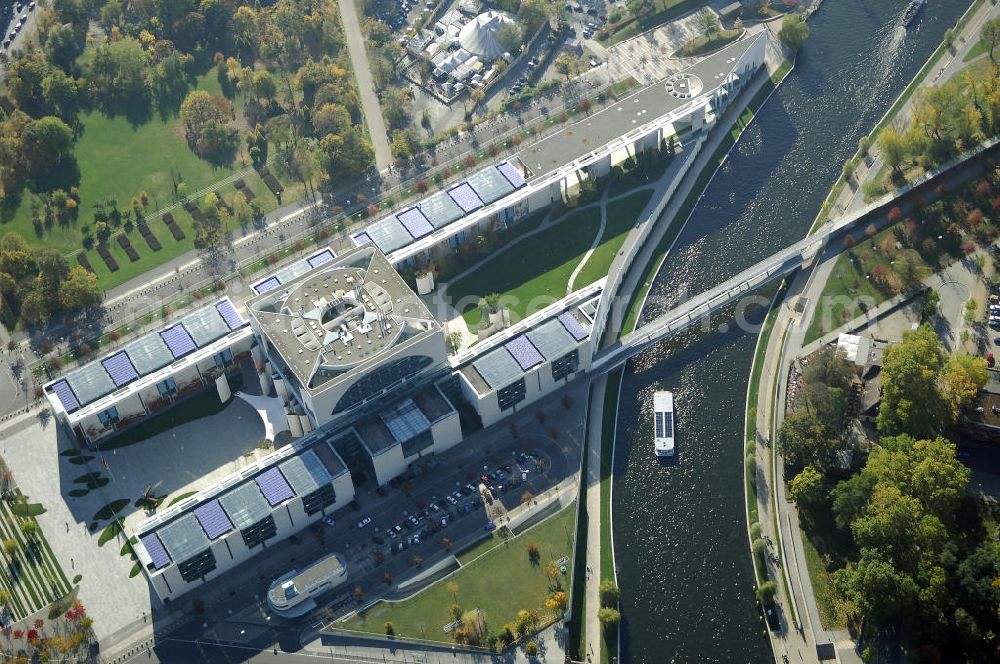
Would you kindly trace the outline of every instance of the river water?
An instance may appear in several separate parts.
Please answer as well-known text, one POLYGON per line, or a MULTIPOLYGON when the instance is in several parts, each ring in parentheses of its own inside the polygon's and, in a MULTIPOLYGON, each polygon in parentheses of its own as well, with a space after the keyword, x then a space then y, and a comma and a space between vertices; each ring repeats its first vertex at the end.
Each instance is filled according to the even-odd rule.
MULTIPOLYGON (((613 513, 616 563, 622 594, 622 659, 628 663, 774 662, 753 603, 753 575, 745 531, 742 449, 746 388, 756 335, 740 330, 730 319, 716 318, 709 330, 696 330, 660 344, 630 362, 624 378, 617 428, 613 513), (674 463, 658 464, 653 455, 650 406, 654 389, 673 389, 677 411, 678 456, 674 463)), ((897 26, 907 0, 827 0, 810 20, 811 35, 791 75, 763 107, 711 184, 656 278, 643 317, 653 317, 686 297, 716 284, 805 235, 844 161, 855 151, 859 137, 874 126, 969 4, 964 0, 933 0, 908 32, 897 26)), ((749 309, 748 321, 759 323, 764 309, 749 309)))

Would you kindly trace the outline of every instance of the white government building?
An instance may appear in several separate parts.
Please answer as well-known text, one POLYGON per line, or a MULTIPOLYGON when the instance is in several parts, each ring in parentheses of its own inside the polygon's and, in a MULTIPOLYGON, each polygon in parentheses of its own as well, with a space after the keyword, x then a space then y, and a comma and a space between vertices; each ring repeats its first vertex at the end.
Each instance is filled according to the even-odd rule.
POLYGON ((359 483, 386 484, 420 459, 453 448, 479 421, 486 427, 550 393, 589 368, 600 329, 602 281, 579 290, 530 317, 487 338, 459 356, 448 357, 444 329, 397 271, 397 267, 418 269, 490 228, 515 225, 524 216, 572 196, 586 178, 606 177, 612 167, 643 150, 659 148, 667 136, 711 128, 720 112, 763 63, 765 39, 761 34, 732 44, 665 82, 657 83, 523 149, 515 158, 479 170, 410 207, 372 223, 353 236, 355 247, 339 256, 326 247, 252 284, 253 295, 240 305, 223 297, 47 384, 44 389, 58 422, 78 446, 94 445, 204 390, 215 389, 223 400, 230 398, 229 380, 238 374, 256 376, 262 392, 281 404, 289 433, 271 454, 136 525, 136 553, 158 596, 176 598, 351 502, 359 483))

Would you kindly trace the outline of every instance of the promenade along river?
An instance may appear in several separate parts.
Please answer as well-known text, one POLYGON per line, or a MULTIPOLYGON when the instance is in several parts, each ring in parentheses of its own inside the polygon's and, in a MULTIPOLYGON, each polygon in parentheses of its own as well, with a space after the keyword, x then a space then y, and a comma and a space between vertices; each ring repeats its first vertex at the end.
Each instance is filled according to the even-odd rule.
MULTIPOLYGON (((710 331, 695 331, 657 345, 630 363, 624 378, 618 422, 613 508, 616 563, 622 594, 622 661, 658 664, 669 662, 774 662, 753 603, 753 577, 745 531, 742 449, 746 387, 756 336, 719 317, 710 331), (673 389, 677 411, 678 458, 662 466, 654 460, 650 408, 654 389, 673 389)), ((923 64, 969 3, 964 1, 932 2, 908 32, 898 26, 906 0, 826 0, 810 21, 812 33, 791 75, 761 110, 711 184, 658 275, 644 313, 647 318, 732 275, 803 236, 845 161, 923 64)), ((759 323, 763 312, 758 309, 747 316, 759 323)))

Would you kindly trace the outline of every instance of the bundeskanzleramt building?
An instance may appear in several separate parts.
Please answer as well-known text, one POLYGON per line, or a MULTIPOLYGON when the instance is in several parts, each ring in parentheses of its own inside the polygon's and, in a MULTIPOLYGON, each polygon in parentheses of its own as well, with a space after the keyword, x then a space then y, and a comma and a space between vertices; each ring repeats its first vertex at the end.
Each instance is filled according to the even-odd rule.
POLYGON ((352 250, 247 301, 250 323, 262 351, 265 375, 272 376, 276 392, 300 408, 314 428, 323 427, 389 394, 404 383, 447 367, 447 353, 443 328, 376 247, 368 245, 352 250))

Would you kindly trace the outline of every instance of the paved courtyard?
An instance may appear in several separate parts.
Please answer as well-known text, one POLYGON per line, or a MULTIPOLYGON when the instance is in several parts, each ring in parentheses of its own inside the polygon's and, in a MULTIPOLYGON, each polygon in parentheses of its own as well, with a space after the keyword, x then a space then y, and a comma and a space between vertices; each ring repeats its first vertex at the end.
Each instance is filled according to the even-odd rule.
POLYGON ((2 435, 2 453, 16 480, 33 502, 40 502, 47 511, 37 518, 55 555, 70 580, 81 574, 79 595, 93 620, 98 639, 107 637, 126 624, 150 616, 158 603, 142 573, 129 579, 134 561, 119 554, 125 539, 120 534, 101 545, 99 539, 109 521, 102 519, 94 532, 88 528, 102 508, 117 500, 129 502, 122 508, 127 531, 147 515, 134 504, 150 485, 155 495, 171 498, 184 492, 197 490, 246 464, 244 453, 266 453, 254 448, 263 440, 264 428, 253 408, 237 398, 223 412, 182 425, 137 444, 105 453, 109 469, 102 468, 99 454, 87 454, 93 458, 86 463, 74 464, 62 453, 74 447, 61 428, 49 419, 29 419, 22 427, 2 435), (106 484, 89 489, 85 482, 73 482, 90 472, 108 480, 106 484))

